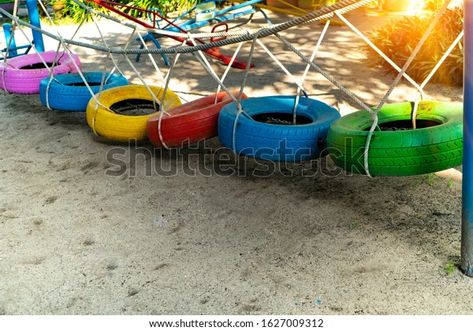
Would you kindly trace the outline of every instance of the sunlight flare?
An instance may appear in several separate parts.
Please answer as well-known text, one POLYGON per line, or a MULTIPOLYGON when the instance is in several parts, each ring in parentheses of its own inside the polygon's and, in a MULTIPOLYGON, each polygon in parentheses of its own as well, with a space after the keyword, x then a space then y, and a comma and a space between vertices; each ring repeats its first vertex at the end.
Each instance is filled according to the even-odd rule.
POLYGON ((410 3, 406 11, 406 14, 410 16, 414 16, 419 14, 424 10, 426 5, 425 0, 410 0, 410 3))

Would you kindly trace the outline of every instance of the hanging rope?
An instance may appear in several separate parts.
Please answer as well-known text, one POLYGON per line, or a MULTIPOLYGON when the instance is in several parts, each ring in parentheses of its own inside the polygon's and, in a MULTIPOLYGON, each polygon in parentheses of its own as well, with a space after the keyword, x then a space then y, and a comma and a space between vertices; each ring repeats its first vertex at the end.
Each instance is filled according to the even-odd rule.
MULTIPOLYGON (((426 78, 420 85, 422 92, 427 85, 435 75, 437 72, 453 51, 460 43, 464 36, 464 31, 461 31, 460 33, 447 50, 426 78)), ((419 99, 419 93, 416 97, 414 106, 412 114, 412 124, 414 129, 416 129, 416 120, 419 102, 423 100, 424 93, 421 93, 419 99)))
MULTIPOLYGON (((62 45, 64 52, 68 56, 76 71, 79 75, 84 83, 92 98, 98 103, 98 100, 83 73, 80 67, 76 62, 72 53, 61 34, 59 31, 59 29, 51 17, 46 7, 43 3, 42 0, 38 0, 38 2, 43 11, 45 12, 46 16, 52 25, 55 27, 57 35, 59 39, 58 50, 62 45)), ((57 63, 53 62, 53 65, 50 71, 50 78, 52 79, 54 75, 54 68, 57 63)), ((48 101, 48 107, 50 110, 49 101, 48 101)), ((74 37, 77 32, 72 36, 74 37)), ((58 51, 56 55, 60 53, 58 51)))
MULTIPOLYGON (((50 101, 49 103, 50 97, 49 93, 52 82, 56 80, 55 79, 53 73, 53 69, 49 74, 49 78, 48 83, 46 89, 46 105, 49 110, 52 110, 50 106, 50 101)), ((85 21, 85 18, 84 18, 75 30, 72 36, 72 39, 75 39, 74 38, 77 34, 85 21)), ((56 64, 56 59, 59 53, 59 52, 61 44, 59 41, 58 46, 56 52, 56 57, 54 62, 53 63, 53 67, 55 62, 56 64)))
MULTIPOLYGON (((301 93, 304 90, 299 86, 303 86, 304 83, 308 75, 311 65, 307 64, 303 74, 302 75, 299 82, 299 85, 296 92, 296 96, 293 111, 293 125, 297 124, 297 109, 300 101, 301 93)), ((315 46, 313 51, 309 60, 310 62, 314 62, 319 51, 321 45, 323 41, 331 23, 331 20, 327 20, 315 46)))
MULTIPOLYGON (((174 58, 173 62, 166 76, 164 89, 163 94, 161 99, 161 103, 163 104, 165 100, 166 95, 172 76, 173 71, 180 57, 180 54, 176 54, 174 58)), ((168 145, 166 143, 163 137, 162 131, 162 127, 161 125, 164 114, 170 115, 166 113, 163 106, 161 106, 161 111, 159 115, 158 126, 158 134, 161 142, 164 148, 168 150, 170 149, 168 145)), ((187 43, 188 39, 186 39, 181 43, 183 44, 187 43)))
POLYGON ((236 133, 239 117, 242 114, 244 114, 244 111, 241 102, 243 96, 244 90, 246 86, 250 68, 252 63, 256 43, 257 39, 255 37, 251 45, 250 52, 248 58, 247 66, 245 72, 244 78, 243 78, 239 93, 238 102, 236 103, 237 107, 237 113, 234 121, 232 135, 232 146, 234 151, 236 151, 236 133))
POLYGON ((430 35, 431 35, 435 27, 448 8, 451 0, 445 0, 442 7, 436 14, 425 32, 408 59, 390 86, 388 90, 374 111, 375 112, 370 112, 372 116, 372 124, 368 133, 365 146, 364 155, 364 169, 366 174, 371 177, 369 169, 369 151, 372 138, 376 129, 377 129, 379 121, 378 114, 404 75, 405 74, 417 55, 420 51, 430 35))
MULTIPOLYGON (((380 49, 363 33, 357 28, 347 19, 340 13, 336 12, 336 16, 345 24, 355 33, 373 50, 380 56, 399 73, 401 73, 402 69, 380 49)), ((418 85, 416 81, 409 76, 405 71, 402 76, 415 87, 419 92, 419 93, 423 94, 422 88, 418 85)))
MULTIPOLYGON (((221 80, 222 84, 223 84, 228 74, 231 69, 233 64, 237 57, 243 45, 243 43, 239 43, 241 44, 238 44, 237 48, 234 53, 222 76, 220 80, 221 80)), ((215 105, 218 101, 218 95, 221 90, 221 86, 222 85, 218 84, 217 90, 214 102, 215 105)))

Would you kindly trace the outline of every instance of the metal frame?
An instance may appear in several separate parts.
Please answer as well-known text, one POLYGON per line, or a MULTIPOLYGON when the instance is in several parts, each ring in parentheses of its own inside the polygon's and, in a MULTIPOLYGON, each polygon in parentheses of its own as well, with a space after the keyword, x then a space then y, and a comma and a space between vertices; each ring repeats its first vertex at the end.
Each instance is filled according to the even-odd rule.
POLYGON ((465 31, 464 44, 464 63, 465 67, 464 72, 464 137, 463 172, 463 192, 462 219, 461 252, 461 270, 468 276, 473 277, 473 59, 470 57, 473 56, 473 0, 464 0, 464 27, 465 31))
MULTIPOLYGON (((5 49, 0 52, 5 53, 5 57, 0 56, 0 60, 4 60, 6 56, 6 58, 10 58, 22 55, 28 54, 32 48, 34 43, 35 49, 39 52, 44 52, 45 50, 43 36, 40 31, 32 30, 33 40, 33 44, 18 46, 16 44, 14 33, 15 32, 13 24, 8 23, 3 24, 3 28, 5 39, 9 45, 5 49), (25 49, 24 53, 19 53, 17 51, 25 49)), ((26 5, 28 10, 28 14, 31 24, 41 29, 41 25, 39 11, 37 5, 37 0, 26 0, 26 5)))
MULTIPOLYGON (((39 11, 37 5, 37 0, 26 0, 26 4, 28 9, 28 13, 31 24, 35 26, 40 28, 41 26, 39 11)), ((45 50, 44 42, 42 33, 38 31, 32 30, 33 38, 36 50, 39 52, 44 52, 45 50)))

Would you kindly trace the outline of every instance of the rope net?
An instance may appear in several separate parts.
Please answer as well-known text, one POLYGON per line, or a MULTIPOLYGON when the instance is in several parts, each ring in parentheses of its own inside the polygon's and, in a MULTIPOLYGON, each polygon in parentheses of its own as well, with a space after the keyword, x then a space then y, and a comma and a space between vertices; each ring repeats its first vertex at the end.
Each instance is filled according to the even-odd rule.
MULTIPOLYGON (((237 105, 238 110, 233 129, 233 144, 235 148, 235 134, 239 116, 247 116, 241 102, 242 96, 249 79, 254 54, 256 50, 263 50, 275 65, 283 72, 296 87, 293 120, 295 125, 300 98, 308 95, 306 80, 311 69, 319 74, 338 89, 360 109, 368 112, 373 120, 367 137, 364 155, 364 166, 366 174, 370 176, 369 165, 369 152, 371 139, 378 128, 378 114, 391 95, 393 91, 403 78, 416 89, 412 119, 413 128, 416 129, 416 114, 419 104, 425 97, 424 89, 447 58, 463 38, 463 32, 456 38, 424 81, 419 84, 406 73, 408 69, 435 27, 443 13, 447 10, 451 0, 445 0, 442 6, 434 16, 427 30, 402 68, 381 51, 368 37, 349 21, 345 14, 372 3, 377 0, 341 0, 330 6, 324 7, 300 17, 295 18, 279 24, 274 24, 262 9, 257 8, 248 21, 251 22, 254 14, 259 14, 265 23, 255 29, 249 24, 238 24, 232 29, 208 32, 196 31, 186 31, 170 20, 164 19, 174 29, 162 28, 156 23, 156 15, 161 16, 150 10, 146 10, 147 15, 152 17, 151 23, 135 19, 131 20, 128 14, 121 15, 119 7, 113 7, 113 2, 102 0, 94 0, 99 4, 103 2, 105 7, 112 10, 114 15, 95 10, 85 2, 78 0, 71 0, 89 13, 100 38, 93 43, 77 39, 78 32, 84 25, 85 19, 78 25, 71 38, 63 38, 60 29, 51 17, 43 0, 37 0, 54 32, 37 27, 19 18, 17 14, 19 0, 16 0, 13 15, 0 8, 0 14, 12 20, 13 31, 18 30, 35 49, 34 44, 23 29, 27 28, 40 32, 45 36, 57 41, 57 54, 69 57, 87 89, 95 101, 96 107, 101 106, 113 111, 108 107, 101 105, 80 67, 74 62, 71 46, 83 48, 105 54, 112 66, 109 71, 106 63, 103 64, 105 71, 100 84, 100 93, 114 71, 123 74, 119 59, 123 58, 134 74, 152 97, 155 109, 160 111, 158 128, 160 137, 162 142, 161 121, 165 115, 169 115, 165 100, 166 93, 170 87, 172 77, 182 55, 189 54, 195 57, 207 74, 217 85, 217 93, 223 90, 237 105), (334 17, 338 18, 357 36, 398 72, 387 91, 375 107, 370 106, 333 76, 318 63, 317 56, 334 17), (280 33, 295 27, 320 21, 325 21, 318 40, 314 44, 310 57, 306 56, 280 33), (306 67, 300 77, 296 77, 265 44, 266 38, 273 36, 306 67), (146 77, 149 73, 142 74, 139 67, 130 60, 130 55, 146 55, 149 59, 164 91, 160 98, 154 94, 146 77), (249 44, 249 52, 238 94, 227 86, 226 81, 234 64, 238 61, 238 57, 246 44, 249 44), (119 24, 130 32, 123 46, 112 46, 114 38, 102 32, 101 24, 107 24, 107 20, 119 24), (211 56, 215 50, 226 46, 234 48, 233 54, 227 58, 225 70, 220 77, 214 68, 211 56), (176 45, 165 47, 149 47, 145 41, 150 34, 159 37, 166 37, 178 41, 176 45), (161 55, 164 60, 167 55, 174 57, 166 75, 154 55, 161 55), (140 48, 130 48, 134 39, 140 43, 140 48)), ((54 59, 52 66, 48 66, 41 53, 36 52, 49 72, 49 86, 55 80, 54 68, 59 62, 58 57, 54 59)), ((8 67, 7 59, 13 40, 13 32, 5 47, 3 71, 8 67)), ((47 95, 47 106, 50 108, 47 95)))

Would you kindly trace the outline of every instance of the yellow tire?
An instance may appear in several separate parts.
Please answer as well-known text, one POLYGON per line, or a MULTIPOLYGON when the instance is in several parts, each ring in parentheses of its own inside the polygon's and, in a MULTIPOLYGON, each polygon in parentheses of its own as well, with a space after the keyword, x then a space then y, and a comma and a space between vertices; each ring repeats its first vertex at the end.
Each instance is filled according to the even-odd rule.
MULTIPOLYGON (((119 102, 131 99, 138 99, 150 101, 155 101, 144 85, 129 85, 114 88, 104 91, 96 95, 97 102, 93 97, 87 105, 86 116, 87 122, 93 131, 95 135, 103 137, 110 140, 121 142, 126 142, 132 140, 142 141, 146 139, 146 127, 148 119, 155 114, 131 116, 123 115, 117 113, 110 110, 111 106, 119 102)), ((173 108, 181 105, 181 101, 175 93, 168 89, 165 96, 163 104, 165 110, 173 108)), ((164 88, 153 86, 149 87, 156 96, 158 101, 162 99, 164 88)))

